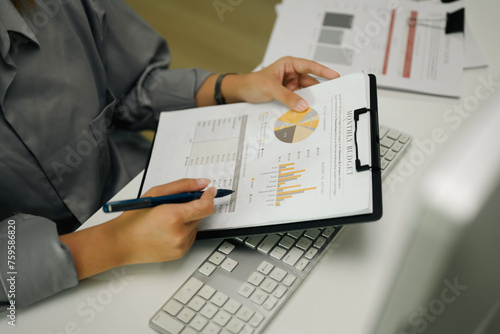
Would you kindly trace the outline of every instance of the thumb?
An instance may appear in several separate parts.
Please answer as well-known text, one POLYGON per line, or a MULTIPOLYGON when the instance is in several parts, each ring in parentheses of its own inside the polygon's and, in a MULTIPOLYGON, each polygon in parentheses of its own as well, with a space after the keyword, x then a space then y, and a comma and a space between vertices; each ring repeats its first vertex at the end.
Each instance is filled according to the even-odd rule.
POLYGON ((302 112, 309 108, 309 105, 307 101, 298 95, 287 88, 279 84, 275 86, 273 90, 274 92, 274 98, 280 102, 284 104, 295 111, 302 112))

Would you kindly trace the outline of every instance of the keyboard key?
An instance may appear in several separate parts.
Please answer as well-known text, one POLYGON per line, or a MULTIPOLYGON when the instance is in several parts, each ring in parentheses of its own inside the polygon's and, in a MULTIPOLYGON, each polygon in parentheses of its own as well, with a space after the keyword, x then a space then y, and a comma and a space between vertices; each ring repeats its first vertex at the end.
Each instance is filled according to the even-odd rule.
POLYGON ((257 312, 256 312, 250 320, 249 323, 251 325, 254 327, 255 327, 259 326, 262 321, 264 318, 265 317, 261 314, 257 312))
POLYGON ((221 246, 220 246, 218 250, 223 253, 227 255, 231 253, 230 252, 236 247, 234 245, 226 241, 225 240, 221 246))
POLYGON ((245 306, 244 306, 240 308, 236 315, 239 318, 246 322, 253 316, 255 312, 249 308, 245 306))
POLYGON ((386 156, 384 155, 388 152, 388 148, 386 148, 382 146, 380 146, 380 155, 381 157, 386 156))
POLYGON ((171 299, 164 305, 163 310, 165 310, 165 311, 173 316, 176 316, 181 309, 183 308, 183 305, 175 300, 171 299))
POLYGON ((404 134, 398 139, 401 143, 406 144, 410 138, 408 135, 404 135, 404 134))
POLYGON ((180 302, 184 304, 186 304, 198 291, 203 285, 203 283, 197 279, 193 277, 191 277, 175 295, 174 298, 176 299, 180 302))
POLYGON ((200 315, 196 315, 190 323, 189 325, 199 332, 203 329, 208 322, 204 317, 200 315))
POLYGON ((283 248, 278 246, 273 249, 273 250, 270 254, 270 256, 279 260, 285 255, 287 251, 283 248))
POLYGON ((404 145, 402 143, 398 142, 396 142, 392 147, 391 149, 396 152, 398 152, 402 149, 404 145))
POLYGON ((231 273, 238 264, 238 262, 230 258, 226 258, 222 264, 221 263, 221 268, 231 273))
POLYGON ((285 278, 282 283, 286 286, 289 287, 293 284, 296 279, 296 276, 293 275, 289 273, 285 278))
POLYGON ((394 144, 394 140, 391 139, 387 137, 385 137, 381 140, 380 144, 385 147, 389 148, 394 144))
POLYGON ((272 296, 270 296, 265 302, 263 305, 263 307, 267 310, 272 310, 277 303, 278 299, 272 296))
POLYGON ((285 294, 288 289, 284 286, 283 285, 279 285, 273 293, 273 296, 277 297, 275 298, 280 298, 285 294))
POLYGON ((392 151, 394 150, 389 150, 385 156, 384 155, 384 159, 389 160, 387 161, 392 161, 395 157, 396 156, 396 152, 392 151))
POLYGON ((241 303, 233 299, 228 299, 230 300, 226 302, 223 308, 225 310, 234 315, 241 306, 241 303))
POLYGON ((244 327, 245 323, 238 319, 233 317, 229 322, 226 327, 231 333, 233 333, 238 334, 241 330, 244 327))
POLYGON ((390 162, 385 159, 381 159, 381 169, 385 169, 389 164, 389 163, 390 162))
POLYGON ((255 289, 256 288, 248 283, 244 283, 238 290, 238 293, 244 297, 247 298, 250 296, 255 289))
POLYGON ((201 309, 200 314, 201 314, 209 319, 213 319, 212 318, 217 312, 219 310, 218 307, 213 304, 209 302, 201 309))
POLYGON ((239 334, 250 334, 254 333, 254 329, 250 326, 245 324, 244 328, 243 328, 239 334))
POLYGON ((259 287, 268 293, 272 293, 277 286, 278 284, 276 281, 270 278, 266 278, 259 287))
POLYGON ((272 235, 267 235, 264 239, 260 244, 257 249, 262 252, 267 254, 272 248, 276 245, 280 238, 280 236, 275 234, 270 234, 272 235))
POLYGON ((327 238, 331 237, 335 231, 335 228, 333 227, 329 227, 327 228, 323 231, 322 235, 327 238))
POLYGON ((185 327, 180 334, 195 334, 199 333, 197 331, 190 327, 185 327))
POLYGON ((274 267, 273 265, 266 261, 262 261, 257 270, 265 275, 268 275, 274 267))
POLYGON ((204 285, 198 293, 198 295, 199 295, 207 300, 211 298, 216 291, 214 288, 208 285, 204 285))
POLYGON ((295 242, 295 240, 289 236, 285 236, 280 240, 279 245, 286 249, 290 249, 293 245, 295 242))
POLYGON ((283 259, 283 262, 291 266, 294 266, 296 263, 304 253, 305 252, 295 247, 288 252, 283 259))
POLYGON ((269 276, 275 280, 279 282, 283 281, 282 280, 286 275, 286 271, 280 268, 277 267, 273 269, 269 276))
POLYGON ((318 248, 318 249, 324 246, 327 240, 328 239, 326 239, 322 237, 321 237, 317 239, 314 244, 314 247, 318 248))
POLYGON ((401 133, 402 132, 396 131, 398 130, 391 129, 387 134, 386 136, 394 140, 396 140, 400 137, 401 133))
POLYGON ((263 281, 265 277, 261 273, 255 272, 253 273, 252 273, 248 279, 249 280, 247 281, 256 286, 259 286, 262 281, 263 281))
POLYGON ((250 248, 255 249, 259 243, 263 240, 265 236, 263 235, 254 235, 256 236, 251 236, 246 239, 245 244, 250 247, 250 248))
POLYGON ((154 323, 165 330, 171 333, 176 334, 180 333, 183 328, 184 328, 184 324, 178 320, 174 318, 171 317, 165 313, 159 312, 152 320, 153 324, 154 323))
POLYGON ((306 250, 311 246, 312 242, 310 239, 303 237, 297 241, 296 246, 301 249, 306 250))
POLYGON ((202 334, 217 334, 220 332, 221 328, 215 324, 211 322, 202 330, 202 334))
POLYGON ((221 292, 219 291, 217 291, 215 295, 211 298, 211 302, 220 307, 222 307, 229 297, 221 292))
POLYGON ((314 240, 315 239, 321 234, 321 230, 317 229, 309 229, 311 230, 307 230, 304 235, 309 238, 314 240))
MULTIPOLYGON (((304 257, 310 260, 317 254, 318 250, 319 249, 314 248, 310 248, 306 253, 304 256, 306 256, 304 257)), ((314 246, 316 247, 316 242, 314 246)))
POLYGON ((300 259, 295 267, 296 268, 301 271, 303 271, 308 264, 309 264, 309 260, 308 260, 304 258, 303 258, 301 259, 300 259))
POLYGON ((299 231, 293 231, 286 233, 290 236, 291 236, 296 239, 300 237, 301 236, 303 232, 302 230, 297 230, 299 231))
POLYGON ((195 312, 189 308, 185 307, 178 313, 177 318, 187 324, 187 322, 188 324, 195 315, 195 312))
POLYGON ((215 252, 210 256, 209 261, 216 265, 220 265, 225 258, 225 254, 224 256, 223 254, 218 252, 215 252))
POLYGON ((198 312, 205 304, 207 302, 202 298, 198 296, 194 296, 188 304, 189 307, 198 312))
POLYGON ((231 318, 231 315, 225 311, 223 310, 219 310, 219 312, 214 316, 213 321, 219 325, 224 327, 231 318))
POLYGON ((206 262, 199 268, 199 272, 206 276, 210 276, 216 268, 216 266, 211 263, 207 262, 206 262))
POLYGON ((256 289, 253 293, 250 298, 250 300, 259 305, 262 305, 266 299, 267 299, 268 295, 267 293, 260 289, 256 289))

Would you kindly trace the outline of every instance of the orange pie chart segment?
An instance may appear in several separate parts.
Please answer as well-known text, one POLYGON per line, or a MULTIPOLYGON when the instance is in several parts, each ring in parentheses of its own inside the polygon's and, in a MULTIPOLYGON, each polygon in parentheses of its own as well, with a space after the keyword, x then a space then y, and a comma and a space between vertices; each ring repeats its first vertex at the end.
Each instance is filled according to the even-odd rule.
POLYGON ((311 135, 317 127, 319 123, 319 115, 313 108, 309 108, 304 112, 296 112, 292 110, 289 111, 284 114, 276 121, 274 129, 275 136, 281 141, 287 143, 294 143, 302 141, 311 135))

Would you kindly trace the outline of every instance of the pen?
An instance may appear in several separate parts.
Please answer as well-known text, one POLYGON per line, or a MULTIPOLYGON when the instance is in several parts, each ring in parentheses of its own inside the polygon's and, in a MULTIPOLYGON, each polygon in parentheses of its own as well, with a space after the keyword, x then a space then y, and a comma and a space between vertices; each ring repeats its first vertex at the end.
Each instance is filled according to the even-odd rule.
MULTIPOLYGON (((134 199, 112 202, 106 203, 103 207, 103 211, 107 213, 114 212, 148 208, 163 204, 180 203, 184 203, 192 201, 198 199, 203 195, 203 191, 199 191, 195 192, 190 192, 170 195, 154 197, 146 197, 134 199)), ((215 197, 217 198, 226 196, 231 194, 235 191, 227 189, 218 189, 215 197)))

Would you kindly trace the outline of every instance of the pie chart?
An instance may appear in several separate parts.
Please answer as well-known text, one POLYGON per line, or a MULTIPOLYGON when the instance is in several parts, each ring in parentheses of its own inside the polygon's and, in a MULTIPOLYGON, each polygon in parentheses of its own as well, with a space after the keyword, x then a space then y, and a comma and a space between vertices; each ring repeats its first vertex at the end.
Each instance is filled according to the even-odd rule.
POLYGON ((278 119, 275 124, 274 131, 276 138, 285 143, 297 143, 307 138, 314 132, 318 125, 319 121, 319 115, 314 109, 310 108, 303 112, 296 112, 292 110, 289 110, 278 119))

